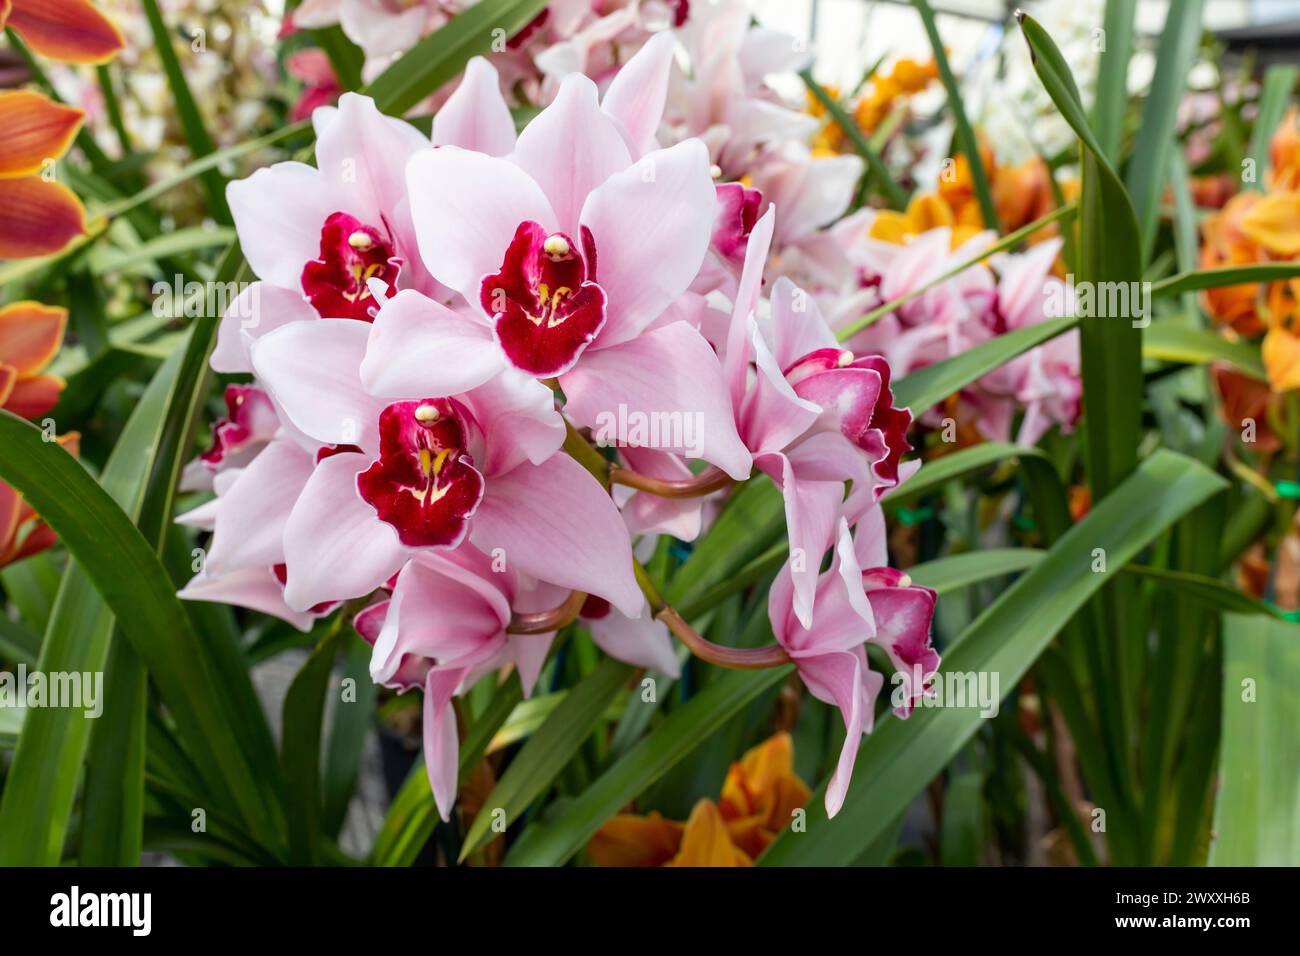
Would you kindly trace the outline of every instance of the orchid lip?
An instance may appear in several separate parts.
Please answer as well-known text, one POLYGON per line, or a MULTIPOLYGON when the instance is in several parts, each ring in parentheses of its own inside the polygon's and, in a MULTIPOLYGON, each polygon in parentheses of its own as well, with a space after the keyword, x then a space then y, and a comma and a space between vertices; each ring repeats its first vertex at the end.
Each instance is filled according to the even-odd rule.
POLYGON ((483 498, 484 480, 467 451, 469 415, 459 404, 447 398, 391 403, 380 415, 380 456, 356 478, 359 495, 375 509, 379 518, 395 528, 401 544, 413 548, 454 548, 465 539, 470 519, 483 498))
POLYGON ((404 260, 394 254, 393 244, 384 232, 340 210, 327 217, 321 229, 319 258, 305 264, 301 278, 302 291, 322 318, 350 318, 370 322, 379 305, 370 288, 371 280, 377 279, 394 288, 404 260))
POLYGON ((584 233, 581 254, 574 240, 560 232, 549 233, 536 221, 521 222, 504 256, 500 272, 485 277, 480 288, 480 304, 494 322, 494 336, 508 359, 514 367, 540 378, 550 378, 568 371, 603 328, 606 320, 606 293, 595 281, 595 245, 590 233, 584 233))

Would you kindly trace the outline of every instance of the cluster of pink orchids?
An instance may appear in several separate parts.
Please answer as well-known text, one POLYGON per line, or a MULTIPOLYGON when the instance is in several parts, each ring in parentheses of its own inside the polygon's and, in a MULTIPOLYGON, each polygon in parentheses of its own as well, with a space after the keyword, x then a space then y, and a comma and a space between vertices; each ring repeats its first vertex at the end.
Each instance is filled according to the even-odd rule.
MULTIPOLYGON (((696 136, 660 146, 676 42, 669 31, 653 36, 601 89, 581 72, 564 77, 549 105, 518 135, 494 65, 475 58, 425 136, 355 93, 314 112, 317 165, 281 162, 229 187, 229 199, 246 259, 258 277, 226 311, 211 362, 217 372, 253 375, 251 384, 230 385, 211 448, 187 470, 187 488, 211 488, 216 497, 179 520, 212 533, 206 562, 181 596, 254 608, 302 628, 350 602, 358 632, 373 645, 372 677, 396 691, 423 688, 425 761, 437 807, 447 818, 456 797, 458 737, 452 699, 490 672, 513 666, 530 693, 557 632, 577 620, 611 657, 673 676, 681 665, 672 636, 705 660, 734 667, 794 663, 811 694, 841 709, 848 733, 825 799, 832 816, 842 804, 862 735, 870 731, 883 676, 869 669, 865 644, 878 644, 904 679, 903 717, 923 694, 940 661, 929 640, 936 594, 888 566, 880 498, 919 467, 903 460, 912 414, 895 406, 884 349, 849 351, 822 314, 830 282, 807 292, 786 274, 765 284, 772 263, 838 262, 857 248, 849 241, 818 261, 812 254, 832 232, 778 227, 777 206, 789 196, 796 225, 825 217, 824 200, 801 200, 801 183, 772 179, 772 194, 723 179, 715 153, 696 136), (661 535, 697 539, 733 488, 762 472, 783 492, 790 556, 770 590, 769 613, 777 645, 751 654, 712 645, 642 587, 636 555, 661 535), (689 436, 618 434, 605 458, 588 441, 602 423, 634 419, 695 422, 689 436)), ((970 308, 1014 310, 1012 290, 956 288, 948 292, 970 308)), ((880 282, 854 266, 856 287, 879 293, 880 282)))

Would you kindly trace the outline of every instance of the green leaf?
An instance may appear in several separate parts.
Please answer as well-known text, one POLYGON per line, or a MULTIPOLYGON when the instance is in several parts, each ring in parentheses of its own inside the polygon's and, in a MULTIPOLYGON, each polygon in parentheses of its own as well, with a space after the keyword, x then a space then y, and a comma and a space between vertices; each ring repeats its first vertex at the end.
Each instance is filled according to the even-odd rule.
POLYGON ((40 430, 7 412, 0 412, 0 476, 18 489, 60 538, 112 609, 128 639, 145 662, 201 770, 215 802, 238 805, 242 817, 273 846, 278 838, 273 815, 280 802, 274 781, 254 773, 246 754, 237 744, 230 730, 239 720, 225 685, 213 678, 203 644, 198 639, 157 555, 113 499, 64 451, 44 441, 40 430))
POLYGON ((1165 26, 1158 45, 1156 68, 1143 108, 1134 149, 1127 168, 1127 184, 1141 233, 1142 263, 1148 262, 1154 246, 1165 179, 1169 168, 1169 156, 1175 145, 1175 132, 1179 106, 1198 51, 1201 32, 1202 0, 1183 0, 1178 4, 1168 4, 1165 26))
POLYGON ((1222 682, 1222 731, 1218 794, 1214 812, 1213 837, 1208 862, 1215 866, 1292 866, 1300 859, 1300 736, 1295 732, 1300 723, 1300 699, 1294 691, 1300 680, 1300 626, 1275 620, 1226 615, 1225 619, 1222 682))
MULTIPOLYGON (((376 866, 399 867, 411 865, 434 831, 438 818, 423 760, 417 760, 394 800, 377 835, 370 859, 376 866)), ((506 682, 497 688, 485 711, 474 720, 461 744, 459 762, 459 779, 463 782, 467 774, 481 760, 489 741, 509 716, 522 697, 522 690, 517 671, 513 671, 506 682)))
MULTIPOLYGON (((1189 510, 1227 486, 1224 481, 1197 463, 1173 452, 1158 449, 1114 493, 1096 504, 1084 519, 1070 528, 1034 568, 1022 576, 976 619, 946 653, 940 673, 997 673, 1001 691, 1009 692, 1055 636, 1108 579, 1189 510), (1092 571, 1096 548, 1105 550, 1106 571, 1092 571)), ((762 865, 832 865, 850 863, 947 764, 979 727, 980 713, 976 708, 921 707, 906 721, 887 715, 859 750, 853 783, 838 817, 827 821, 820 792, 810 800, 806 833, 783 833, 758 862, 762 865)))
POLYGON ((1122 143, 1128 99, 1127 81, 1129 65, 1133 50, 1136 0, 1107 0, 1102 30, 1105 44, 1097 74, 1097 82, 1092 124, 1104 154, 1113 165, 1118 162, 1122 143))
POLYGON ((1282 262, 1241 266, 1225 267, 1180 273, 1152 283, 1151 294, 1156 297, 1180 294, 1186 292, 1227 287, 1250 283, 1283 281, 1300 277, 1300 264, 1292 262, 1282 262))
MULTIPOLYGON (((652 733, 642 739, 556 816, 529 827, 507 856, 506 863, 513 866, 558 866, 584 846, 601 825, 765 690, 775 686, 790 675, 791 666, 756 671, 730 671, 671 713, 652 733)), ((487 806, 499 806, 490 799, 487 806)))
POLYGON ((906 194, 893 178, 877 151, 863 135, 854 119, 846 112, 829 92, 815 80, 809 70, 802 70, 800 76, 807 88, 820 103, 867 164, 869 174, 880 186, 891 209, 901 209, 908 203, 906 194))
POLYGON ((1264 172, 1270 168, 1270 141, 1290 105, 1292 94, 1300 77, 1300 68, 1289 64, 1274 64, 1265 71, 1263 87, 1259 100, 1259 105, 1249 148, 1249 156, 1254 162, 1254 177, 1248 180, 1247 188, 1258 190, 1263 188, 1264 172))
POLYGON ((1202 365, 1214 362, 1225 362, 1233 366, 1236 370, 1261 382, 1267 382, 1267 374, 1257 347, 1246 341, 1232 341, 1207 329, 1196 328, 1174 320, 1167 319, 1152 323, 1144 332, 1143 357, 1181 364, 1202 365))
MULTIPOLYGON (((34 707, 28 715, 0 801, 0 830, 7 835, 0 847, 0 863, 11 865, 57 865, 60 861, 76 789, 94 720, 106 716, 117 733, 132 719, 127 700, 127 712, 112 710, 88 717, 84 707, 34 707)), ((113 616, 82 567, 73 565, 63 577, 36 668, 46 675, 65 673, 82 675, 80 679, 102 680, 113 630, 113 616)), ((179 353, 159 370, 127 424, 102 475, 103 494, 110 495, 130 514, 137 516, 181 362, 179 353)), ((45 446, 32 453, 48 459, 57 456, 80 468, 57 444, 41 442, 45 446)), ((126 763, 142 760, 142 754, 128 747, 126 763)), ((113 683, 106 689, 126 693, 131 679, 128 673, 127 685, 113 683)), ((107 705, 101 683, 97 703, 107 705)), ((93 693, 94 683, 82 693, 93 693)))
POLYGON ((898 380, 894 386, 895 404, 899 407, 908 407, 916 418, 951 395, 1018 356, 1076 327, 1078 321, 1073 316, 1049 320, 997 337, 952 357, 917 370, 898 380))
POLYGON ((943 809, 940 833, 940 863, 944 866, 976 866, 980 864, 983 839, 983 775, 975 771, 967 771, 953 776, 944 792, 943 809))
POLYGON ((458 75, 473 56, 486 54, 496 49, 494 44, 514 35, 546 8, 546 0, 483 0, 453 17, 442 27, 422 39, 365 88, 364 92, 373 97, 381 110, 392 115, 401 115, 458 75))
POLYGON ((1000 232, 1000 225, 992 194, 987 172, 984 167, 976 136, 964 109, 962 95, 949 63, 944 45, 938 31, 933 12, 927 0, 911 0, 921 18, 930 43, 941 81, 947 94, 947 106, 954 118, 956 138, 970 165, 973 184, 985 227, 1000 232))
POLYGON ((134 268, 152 263, 158 259, 182 253, 228 245, 237 238, 234 228, 196 226, 175 231, 128 248, 99 248, 92 250, 91 259, 93 272, 98 275, 108 272, 134 268))
POLYGON ((290 862, 299 865, 312 865, 319 862, 322 809, 321 782, 321 747, 326 698, 333 666, 341 640, 346 613, 340 612, 324 628, 320 641, 304 663, 290 685, 283 704, 283 729, 280 762, 285 791, 289 832, 290 862))
MULTIPOLYGON (((1020 25, 1030 47, 1034 68, 1055 105, 1080 139, 1083 147, 1083 186, 1081 200, 1080 280, 1100 289, 1102 283, 1136 283, 1140 278, 1141 255, 1136 218, 1129 197, 1087 122, 1078 89, 1059 49, 1034 18, 1020 13, 1020 25)), ((1086 421, 1089 476, 1095 502, 1100 500, 1131 472, 1136 462, 1141 419, 1141 331, 1123 316, 1090 316, 1080 320, 1084 415, 1086 421)))
MULTIPOLYGON (((179 120, 192 155, 197 160, 215 152, 215 144, 208 132, 201 113, 186 80, 173 43, 174 36, 165 23, 156 0, 142 0, 154 40, 154 47, 163 65, 179 120)), ((202 174, 201 179, 210 213, 221 224, 230 226, 233 222, 225 195, 225 179, 214 166, 202 174)))
MULTIPOLYGON (((563 702, 517 754, 484 803, 484 807, 504 810, 507 825, 517 819, 532 801, 546 791, 589 735, 612 701, 634 672, 634 667, 606 657, 595 670, 572 688, 563 702)), ((460 856, 461 862, 488 838, 494 818, 494 813, 479 812, 465 837, 460 856)))
POLYGON ((345 821, 349 805, 355 791, 366 740, 374 719, 374 706, 378 688, 369 675, 371 648, 353 629, 345 629, 343 679, 353 681, 355 700, 338 700, 334 711, 327 753, 323 785, 323 830, 329 836, 337 836, 345 821))
POLYGON ((364 63, 364 54, 346 35, 338 24, 328 27, 309 30, 313 42, 326 53, 341 88, 345 91, 356 90, 362 85, 362 67, 364 63))

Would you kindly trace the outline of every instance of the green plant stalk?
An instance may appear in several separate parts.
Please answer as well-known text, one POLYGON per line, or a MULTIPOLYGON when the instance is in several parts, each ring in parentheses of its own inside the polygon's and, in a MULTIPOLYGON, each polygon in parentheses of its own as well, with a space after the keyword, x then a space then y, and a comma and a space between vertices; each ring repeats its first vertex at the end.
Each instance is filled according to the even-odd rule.
POLYGON ((913 5, 918 11, 931 46, 941 80, 947 95, 947 105, 953 115, 957 140, 970 165, 974 188, 985 226, 996 231, 1001 230, 988 176, 982 160, 976 135, 965 112, 959 87, 953 73, 928 0, 912 0, 913 5))
POLYGON ((828 113, 867 164, 869 176, 879 183, 890 209, 901 209, 907 204, 907 196, 900 186, 894 181, 878 152, 874 149, 853 120, 826 90, 813 77, 809 70, 802 70, 800 76, 808 89, 828 113))

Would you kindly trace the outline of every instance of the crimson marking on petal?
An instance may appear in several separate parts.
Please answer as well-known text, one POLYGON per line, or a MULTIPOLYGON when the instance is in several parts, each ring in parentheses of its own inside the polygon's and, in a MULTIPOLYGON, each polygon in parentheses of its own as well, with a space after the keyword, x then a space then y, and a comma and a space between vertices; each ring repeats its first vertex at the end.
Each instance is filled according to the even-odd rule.
POLYGON ((611 607, 607 600, 593 595, 588 595, 580 611, 580 617, 589 620, 599 620, 609 615, 611 607))
POLYGON ((204 464, 215 471, 227 459, 241 451, 256 437, 257 425, 255 419, 259 414, 275 416, 274 408, 267 393, 255 386, 231 384, 227 386, 224 395, 228 415, 214 422, 212 445, 199 456, 204 464))
POLYGON ((320 258, 305 264, 301 279, 303 290, 311 304, 323 318, 349 318, 372 322, 377 306, 367 282, 374 277, 394 288, 404 260, 395 256, 392 244, 383 233, 345 212, 335 212, 326 219, 321 231, 320 258))
POLYGON ((738 182, 718 184, 715 188, 718 204, 718 209, 711 244, 719 254, 735 262, 743 261, 750 233, 757 222, 764 195, 758 190, 749 188, 738 182))
POLYGON ((401 544, 414 548, 454 548, 462 542, 484 492, 484 480, 466 451, 468 412, 451 398, 392 403, 380 414, 380 457, 356 477, 358 492, 377 511, 378 517, 396 529, 401 544))
POLYGON ((509 361, 516 367, 537 377, 548 378, 568 371, 606 323, 606 298, 603 289, 588 277, 588 261, 594 276, 595 242, 589 230, 583 231, 583 251, 581 255, 571 238, 561 233, 548 234, 537 222, 527 221, 521 223, 505 253, 499 273, 485 277, 480 288, 481 307, 494 318, 494 334, 509 361))

